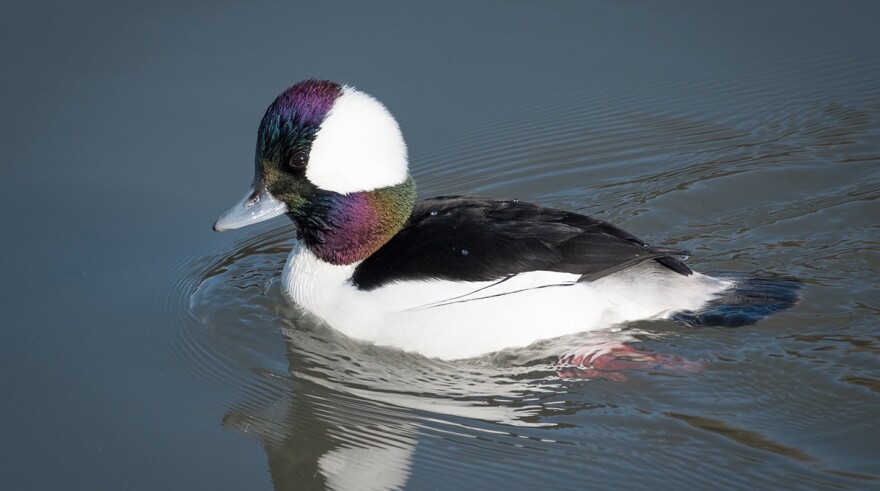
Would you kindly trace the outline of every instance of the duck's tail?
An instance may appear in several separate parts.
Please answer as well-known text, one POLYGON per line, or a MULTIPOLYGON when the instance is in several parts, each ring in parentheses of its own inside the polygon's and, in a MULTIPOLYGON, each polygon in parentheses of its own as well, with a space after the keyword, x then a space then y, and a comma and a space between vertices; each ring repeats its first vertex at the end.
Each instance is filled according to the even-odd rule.
POLYGON ((697 311, 682 311, 672 315, 671 320, 691 326, 737 327, 753 324, 775 312, 789 309, 798 303, 801 298, 803 283, 793 277, 768 275, 758 276, 739 273, 709 273, 710 276, 734 282, 732 287, 719 293, 702 308, 697 311))

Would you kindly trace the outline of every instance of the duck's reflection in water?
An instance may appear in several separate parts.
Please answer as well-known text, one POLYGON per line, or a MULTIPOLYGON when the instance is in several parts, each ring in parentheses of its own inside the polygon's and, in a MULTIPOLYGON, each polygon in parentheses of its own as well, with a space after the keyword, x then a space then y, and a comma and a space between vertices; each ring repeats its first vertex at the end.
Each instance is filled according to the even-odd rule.
MULTIPOLYGON (((452 438, 515 432, 517 426, 555 426, 546 417, 573 409, 566 406, 564 383, 572 383, 560 376, 559 358, 562 346, 571 346, 571 339, 465 362, 444 362, 357 343, 322 327, 283 321, 289 367, 286 374, 262 372, 260 381, 249 388, 254 397, 233 406, 223 418, 224 427, 246 433, 259 440, 267 455, 270 473, 276 489, 400 489, 407 483, 418 443, 426 435, 452 438)), ((606 332, 581 336, 582 353, 594 345, 596 352, 632 339, 632 334, 606 332)))
MULTIPOLYGON (((322 346, 316 339, 299 336, 291 329, 285 329, 288 351, 289 371, 285 376, 263 372, 264 381, 251 387, 257 396, 232 407, 223 419, 224 427, 237 430, 257 438, 266 452, 271 477, 276 489, 398 489, 406 483, 419 430, 407 412, 395 407, 348 393, 343 385, 333 380, 322 380, 315 372, 331 369, 332 365, 321 365, 322 355, 305 350, 297 341, 304 341, 313 348, 322 346)), ((347 362, 340 359, 340 368, 347 362)))

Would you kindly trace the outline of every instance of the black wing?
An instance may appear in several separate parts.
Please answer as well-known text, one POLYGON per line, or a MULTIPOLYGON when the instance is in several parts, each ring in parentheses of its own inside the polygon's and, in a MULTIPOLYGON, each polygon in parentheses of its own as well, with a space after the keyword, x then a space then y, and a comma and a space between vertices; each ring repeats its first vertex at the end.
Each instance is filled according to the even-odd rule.
POLYGON ((540 207, 532 204, 490 198, 449 196, 418 201, 410 218, 401 231, 386 244, 356 267, 352 280, 360 289, 369 290, 394 281, 430 278, 463 281, 487 281, 529 271, 553 271, 581 274, 580 281, 593 281, 638 263, 652 259, 680 274, 688 275, 692 272, 686 265, 670 256, 686 254, 681 251, 652 247, 630 234, 606 222, 574 213, 540 207))

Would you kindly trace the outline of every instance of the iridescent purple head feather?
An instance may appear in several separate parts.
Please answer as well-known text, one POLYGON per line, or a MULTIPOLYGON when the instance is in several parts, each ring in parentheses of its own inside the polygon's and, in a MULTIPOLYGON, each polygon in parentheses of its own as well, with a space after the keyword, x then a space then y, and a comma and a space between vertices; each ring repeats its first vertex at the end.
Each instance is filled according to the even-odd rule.
MULTIPOLYGON (((279 151, 293 147, 302 147, 311 144, 317 131, 338 98, 342 93, 342 86, 332 81, 310 79, 297 83, 278 96, 268 108, 261 122, 258 135, 258 156, 270 159, 277 156, 279 151)), ((304 151, 309 148, 296 148, 304 151)))
POLYGON ((368 95, 330 81, 306 80, 289 88, 276 98, 268 108, 260 124, 255 160, 256 170, 252 193, 243 201, 244 213, 261 202, 277 204, 297 225, 300 237, 317 257, 332 264, 351 264, 372 254, 399 231, 410 215, 416 196, 415 185, 408 173, 406 148, 396 122, 384 106, 368 95))

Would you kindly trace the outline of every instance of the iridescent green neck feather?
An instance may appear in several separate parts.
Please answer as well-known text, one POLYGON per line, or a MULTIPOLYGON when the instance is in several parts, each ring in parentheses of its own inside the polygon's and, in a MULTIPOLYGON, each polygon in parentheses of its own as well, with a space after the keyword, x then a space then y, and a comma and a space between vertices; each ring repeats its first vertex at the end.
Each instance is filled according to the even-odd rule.
POLYGON ((415 181, 409 175, 403 183, 370 191, 345 194, 323 191, 318 191, 299 207, 291 207, 290 215, 297 224, 302 238, 306 245, 319 259, 335 265, 353 264, 370 256, 391 239, 404 225, 409 218, 416 198, 415 181))

